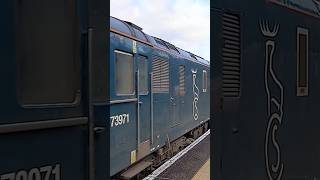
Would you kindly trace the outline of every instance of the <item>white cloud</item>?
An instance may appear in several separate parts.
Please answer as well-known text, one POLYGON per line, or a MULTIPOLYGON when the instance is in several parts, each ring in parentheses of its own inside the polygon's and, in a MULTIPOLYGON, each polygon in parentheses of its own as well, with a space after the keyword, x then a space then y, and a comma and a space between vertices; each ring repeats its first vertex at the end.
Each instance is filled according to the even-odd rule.
POLYGON ((113 16, 123 20, 129 21, 141 27, 146 34, 158 37, 175 45, 180 48, 187 50, 210 61, 210 0, 111 0, 110 9, 111 16, 113 16))

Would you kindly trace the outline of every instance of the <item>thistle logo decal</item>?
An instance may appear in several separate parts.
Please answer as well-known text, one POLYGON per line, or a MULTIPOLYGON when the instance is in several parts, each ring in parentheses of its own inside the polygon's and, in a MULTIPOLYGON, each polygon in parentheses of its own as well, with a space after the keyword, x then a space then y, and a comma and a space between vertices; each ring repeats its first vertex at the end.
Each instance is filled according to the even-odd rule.
POLYGON ((265 85, 267 97, 268 115, 268 123, 265 136, 265 161, 269 180, 280 180, 282 177, 284 166, 281 160, 281 150, 277 138, 277 133, 282 121, 283 115, 283 87, 276 75, 273 68, 273 57, 275 49, 275 42, 273 38, 277 35, 279 28, 279 24, 275 24, 270 31, 268 22, 263 21, 259 23, 262 34, 267 38, 265 45, 265 85))
POLYGON ((192 72, 193 88, 193 116, 194 120, 198 120, 199 115, 198 110, 197 103, 199 99, 199 89, 196 84, 197 72, 197 70, 191 70, 192 72))

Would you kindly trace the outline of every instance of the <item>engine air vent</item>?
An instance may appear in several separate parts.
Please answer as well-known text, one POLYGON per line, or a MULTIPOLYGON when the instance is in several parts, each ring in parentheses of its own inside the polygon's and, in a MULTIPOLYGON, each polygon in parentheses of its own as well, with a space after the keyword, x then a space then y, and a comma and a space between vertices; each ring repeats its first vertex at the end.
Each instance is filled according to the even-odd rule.
POLYGON ((224 45, 222 50, 223 64, 223 93, 224 97, 240 97, 240 61, 241 57, 240 38, 240 18, 238 15, 227 13, 225 13, 222 18, 223 43, 224 45))
POLYGON ((152 68, 153 74, 153 80, 152 78, 153 84, 152 89, 154 93, 168 93, 169 91, 169 64, 168 60, 161 59, 161 57, 155 56, 153 58, 152 68))

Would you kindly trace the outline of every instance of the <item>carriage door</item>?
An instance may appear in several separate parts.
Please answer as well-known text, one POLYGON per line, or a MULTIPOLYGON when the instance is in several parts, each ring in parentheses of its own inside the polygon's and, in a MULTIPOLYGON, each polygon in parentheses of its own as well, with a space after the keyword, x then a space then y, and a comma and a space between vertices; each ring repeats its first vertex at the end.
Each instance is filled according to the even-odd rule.
POLYGON ((136 85, 137 91, 136 89, 138 102, 137 105, 137 119, 138 117, 137 125, 138 129, 137 130, 137 136, 138 146, 137 159, 139 159, 144 156, 148 154, 150 151, 150 99, 150 79, 151 81, 149 70, 150 70, 149 65, 150 64, 147 57, 141 55, 137 55, 136 58, 136 71, 137 87, 136 85))
POLYGON ((174 58, 171 58, 170 61, 171 66, 170 67, 170 73, 173 75, 170 75, 170 100, 171 106, 170 111, 171 119, 170 124, 171 128, 175 128, 174 127, 179 125, 179 106, 180 102, 179 89, 179 65, 175 63, 179 62, 174 58))

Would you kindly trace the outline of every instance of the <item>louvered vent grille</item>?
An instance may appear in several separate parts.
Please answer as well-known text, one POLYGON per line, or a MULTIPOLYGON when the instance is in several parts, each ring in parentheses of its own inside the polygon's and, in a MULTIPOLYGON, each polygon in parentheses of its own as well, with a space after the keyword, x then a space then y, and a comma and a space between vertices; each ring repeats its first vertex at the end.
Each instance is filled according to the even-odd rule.
POLYGON ((240 19, 238 15, 231 14, 226 12, 223 16, 223 33, 224 45, 222 53, 223 53, 223 89, 224 97, 240 97, 240 59, 241 55, 240 48, 240 19))
POLYGON ((184 96, 185 94, 185 67, 183 66, 179 66, 179 94, 180 96, 184 96))
POLYGON ((168 93, 169 91, 169 65, 168 61, 164 60, 157 56, 154 56, 153 59, 152 69, 153 73, 153 92, 156 93, 168 93))

